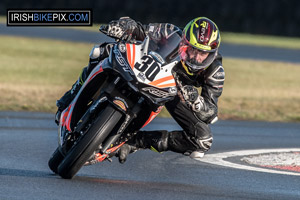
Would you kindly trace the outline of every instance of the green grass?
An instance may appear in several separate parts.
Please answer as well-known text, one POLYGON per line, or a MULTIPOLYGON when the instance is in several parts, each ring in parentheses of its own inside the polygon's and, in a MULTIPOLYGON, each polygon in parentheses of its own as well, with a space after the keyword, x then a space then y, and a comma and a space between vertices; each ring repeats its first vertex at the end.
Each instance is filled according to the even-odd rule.
MULTIPOLYGON (((235 44, 240 44, 256 46, 263 46, 280 48, 293 49, 300 49, 300 38, 298 37, 286 37, 278 36, 260 35, 254 34, 238 33, 222 32, 221 35, 221 45, 222 43, 235 44)), ((99 30, 100 24, 94 24, 93 26, 87 27, 68 27, 71 28, 80 29, 82 30, 98 32, 99 30)))
MULTIPOLYGON (((254 34, 238 33, 222 32, 221 35, 222 43, 239 44, 249 45, 264 46, 281 48, 296 49, 300 49, 300 38, 298 37, 281 37, 277 36, 259 35, 254 34)), ((98 32, 101 24, 93 24, 93 26, 74 26, 76 27, 68 26, 64 26, 58 28, 65 28, 78 29, 82 30, 98 32)), ((0 16, 0 23, 6 23, 6 16, 0 16)))
MULTIPOLYGON (((56 112, 55 101, 61 97, 71 86, 74 83, 82 69, 87 64, 89 52, 93 45, 82 43, 76 43, 48 40, 4 36, 0 36, 0 58, 1 62, 0 67, 0 91, 2 95, 0 97, 0 110, 31 111, 56 112)), ((274 121, 295 121, 300 122, 300 95, 299 91, 300 81, 298 77, 300 73, 300 64, 292 64, 284 63, 234 59, 224 58, 223 64, 226 74, 226 79, 223 94, 219 101, 219 115, 221 119, 244 119, 274 121)), ((166 110, 160 116, 167 116, 166 110)))
POLYGON ((0 23, 6 23, 6 16, 0 16, 0 23))
MULTIPOLYGON (((221 45, 223 44, 222 43, 235 44, 240 44, 256 46, 263 46, 280 48, 293 49, 300 49, 300 38, 294 37, 293 37, 271 36, 267 35, 245 34, 247 33, 238 33, 222 32, 221 34, 221 45)), ((70 27, 68 28, 82 29, 80 30, 93 31, 98 32, 99 30, 100 24, 94 24, 93 26, 87 27, 70 27)))
POLYGON ((300 38, 292 37, 281 37, 277 36, 259 35, 250 34, 238 33, 233 33, 223 32, 225 33, 221 33, 221 36, 222 42, 226 43, 239 44, 251 45, 260 46, 264 46, 281 48, 296 49, 300 49, 300 38))
POLYGON ((219 103, 220 105, 220 115, 224 118, 231 118, 259 120, 274 121, 300 121, 300 95, 299 91, 300 81, 297 77, 300 72, 300 64, 293 64, 274 62, 247 60, 229 59, 225 58, 223 63, 226 73, 226 77, 223 95, 219 103))
POLYGON ((2 44, 0 47, 0 58, 1 62, 0 67, 0 89, 1 93, 0 102, 0 110, 28 110, 37 111, 54 112, 55 108, 55 100, 67 90, 77 78, 81 70, 86 64, 89 58, 88 55, 92 45, 87 44, 63 42, 57 41, 0 36, 0 40, 2 44))

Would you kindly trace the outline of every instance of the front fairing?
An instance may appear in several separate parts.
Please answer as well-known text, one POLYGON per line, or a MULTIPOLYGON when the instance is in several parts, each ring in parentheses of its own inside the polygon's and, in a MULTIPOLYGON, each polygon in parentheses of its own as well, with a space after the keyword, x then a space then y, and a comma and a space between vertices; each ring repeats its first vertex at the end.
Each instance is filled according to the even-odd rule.
POLYGON ((119 72, 125 80, 129 82, 131 86, 135 87, 137 91, 138 91, 142 94, 153 103, 157 104, 162 105, 166 102, 172 100, 177 93, 176 83, 172 74, 173 67, 180 61, 176 58, 169 62, 165 62, 166 58, 161 56, 150 48, 149 45, 150 41, 149 37, 147 41, 146 39, 143 44, 137 44, 121 43, 117 44, 111 49, 111 53, 109 59, 110 64, 114 70, 119 72))
POLYGON ((61 142, 65 139, 65 135, 72 132, 75 124, 76 124, 76 119, 80 119, 80 115, 78 115, 78 113, 82 113, 87 107, 87 105, 81 103, 84 101, 88 101, 92 98, 88 95, 95 93, 99 88, 102 82, 103 83, 106 79, 106 78, 102 65, 108 61, 104 60, 96 66, 90 74, 77 94, 70 104, 62 113, 60 118, 59 131, 59 137, 61 141, 59 142, 61 142), (99 87, 91 87, 91 85, 99 85, 99 87))
MULTIPOLYGON (((101 90, 100 87, 106 87, 102 85, 104 81, 109 79, 111 80, 117 77, 120 77, 124 83, 135 93, 130 98, 136 99, 133 96, 143 96, 148 103, 147 106, 151 109, 157 110, 157 108, 164 105, 164 103, 173 99, 177 93, 176 83, 172 74, 172 69, 179 61, 175 59, 169 62, 165 62, 166 58, 161 56, 149 47, 150 39, 148 38, 142 44, 116 43, 111 49, 110 56, 102 61, 94 68, 81 88, 77 95, 68 108, 64 110, 61 116, 59 136, 61 144, 63 142, 66 136, 69 133, 73 132, 75 126, 80 118, 80 113, 84 113, 84 110, 88 108, 85 101, 82 106, 82 100, 91 93, 93 94, 101 90), (88 86, 93 84, 93 87, 88 86)), ((131 104, 134 105, 134 99, 131 104)))
POLYGON ((118 72, 126 81, 131 82, 135 80, 137 80, 136 79, 132 70, 132 66, 130 66, 128 61, 127 58, 126 45, 123 43, 117 43, 119 44, 115 44, 113 48, 111 48, 110 57, 109 55, 108 62, 108 66, 106 67, 111 67, 114 71, 118 72))

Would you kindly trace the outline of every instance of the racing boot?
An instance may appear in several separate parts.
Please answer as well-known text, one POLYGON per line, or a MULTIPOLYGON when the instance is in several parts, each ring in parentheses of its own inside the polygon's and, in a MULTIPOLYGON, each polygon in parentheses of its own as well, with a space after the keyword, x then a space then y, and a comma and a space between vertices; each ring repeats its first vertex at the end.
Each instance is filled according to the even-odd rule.
POLYGON ((126 160, 128 155, 131 153, 135 152, 140 149, 150 149, 156 152, 160 152, 168 150, 167 149, 168 135, 168 131, 138 131, 136 135, 125 144, 121 147, 117 154, 117 157, 119 157, 119 162, 123 164, 126 160))
POLYGON ((121 147, 118 153, 119 161, 120 163, 124 163, 126 160, 128 155, 140 149, 149 149, 156 152, 162 152, 170 150, 177 153, 181 153, 185 155, 189 155, 192 158, 199 158, 203 157, 206 150, 199 148, 199 145, 194 142, 184 131, 174 131, 170 132, 163 130, 165 131, 139 131, 134 137, 121 147))
POLYGON ((136 146, 127 144, 124 144, 119 150, 119 151, 116 156, 119 157, 119 162, 122 164, 126 161, 127 157, 130 153, 133 153, 137 151, 139 149, 136 146))

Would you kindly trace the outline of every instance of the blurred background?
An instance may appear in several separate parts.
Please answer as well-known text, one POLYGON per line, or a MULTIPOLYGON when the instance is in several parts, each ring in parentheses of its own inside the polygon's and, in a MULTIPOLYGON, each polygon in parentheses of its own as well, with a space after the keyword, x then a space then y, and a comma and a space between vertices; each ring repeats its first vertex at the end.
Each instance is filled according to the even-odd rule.
POLYGON ((167 22, 175 24, 182 27, 190 20, 198 16, 205 16, 213 19, 222 31, 231 32, 238 32, 258 34, 278 35, 285 36, 300 36, 300 1, 296 0, 225 0, 158 0, 87 0, 32 0, 1 0, 0 5, 0 15, 6 15, 6 9, 20 8, 35 9, 41 8, 48 9, 68 8, 66 9, 79 8, 86 8, 93 9, 93 19, 94 23, 106 23, 113 19, 116 19, 122 16, 128 16, 143 23, 158 22, 167 22))
MULTIPOLYGON (((98 31, 99 25, 124 16, 128 16, 144 24, 155 22, 168 22, 183 28, 192 18, 203 16, 210 18, 217 24, 221 32, 222 43, 219 51, 223 56, 223 65, 225 69, 226 77, 224 91, 219 101, 219 118, 226 119, 300 122, 300 16, 300 1, 295 0, 177 0, 38 0, 0 0, 0 73, 0 110, 51 112, 55 113, 56 109, 55 103, 71 86, 76 80, 83 67, 87 65, 89 59, 88 55, 94 44, 100 43, 105 41, 98 31), (93 27, 6 27, 6 14, 8 9, 93 9, 93 27)), ((170 116, 164 110, 160 116, 170 116)))

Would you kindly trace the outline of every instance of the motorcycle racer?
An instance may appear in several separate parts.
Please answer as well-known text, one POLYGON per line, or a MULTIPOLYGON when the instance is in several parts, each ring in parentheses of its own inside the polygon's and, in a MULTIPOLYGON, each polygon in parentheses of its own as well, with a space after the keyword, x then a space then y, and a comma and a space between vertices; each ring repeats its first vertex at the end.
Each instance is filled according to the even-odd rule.
MULTIPOLYGON (((217 52, 220 45, 220 35, 219 30, 215 23, 209 19, 204 17, 199 17, 192 20, 188 23, 182 31, 177 27, 171 24, 165 23, 155 23, 144 26, 128 17, 123 17, 118 20, 112 21, 108 24, 107 35, 112 37, 130 42, 141 41, 147 36, 155 40, 163 42, 163 38, 167 37, 173 34, 179 34, 182 40, 177 50, 180 61, 173 69, 173 75, 176 80, 178 88, 178 94, 173 100, 166 103, 165 106, 170 114, 183 129, 169 132, 165 130, 155 131, 140 131, 124 145, 120 149, 118 153, 119 161, 124 164, 129 153, 133 152, 139 149, 149 149, 160 152, 167 151, 171 151, 188 155, 193 158, 199 157, 203 157, 205 152, 210 149, 213 141, 213 137, 210 129, 209 124, 217 120, 218 108, 218 99, 222 94, 225 77, 224 69, 222 66, 222 56, 217 52), (197 88, 201 88, 201 93, 200 95, 197 88)), ((109 43, 104 43, 93 48, 90 54, 90 60, 88 66, 84 68, 79 78, 70 91, 66 92, 61 99, 57 101, 58 111, 56 115, 56 121, 58 121, 61 111, 67 107, 75 96, 93 68, 102 60, 108 56, 112 45, 109 43)))

